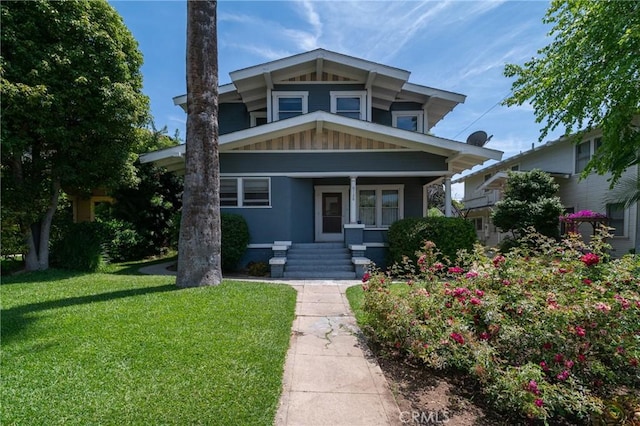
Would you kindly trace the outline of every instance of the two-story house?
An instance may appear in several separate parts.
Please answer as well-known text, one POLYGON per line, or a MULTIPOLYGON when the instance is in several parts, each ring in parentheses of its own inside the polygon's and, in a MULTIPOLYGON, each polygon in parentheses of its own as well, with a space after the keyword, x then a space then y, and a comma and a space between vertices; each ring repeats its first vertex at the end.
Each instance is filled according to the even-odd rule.
MULTIPOLYGON (((474 222, 479 240, 488 246, 495 246, 509 234, 502 233, 491 223, 491 214, 494 204, 502 199, 504 186, 509 171, 529 171, 535 169, 543 170, 553 176, 559 187, 558 195, 567 213, 589 210, 604 214, 608 217, 608 225, 614 228, 613 238, 608 241, 612 246, 614 256, 621 256, 632 250, 640 251, 640 220, 639 207, 637 203, 626 209, 615 196, 616 191, 609 188, 608 175, 592 174, 581 180, 580 175, 602 142, 601 132, 595 131, 586 135, 580 144, 576 144, 569 138, 562 138, 541 145, 459 178, 455 182, 464 182, 464 204, 467 217, 474 222)), ((637 165, 623 173, 623 179, 638 179, 639 171, 637 165)), ((593 233, 593 227, 585 222, 578 228, 586 239, 593 233)))
MULTIPOLYGON (((241 214, 249 224, 251 239, 244 262, 271 259, 272 275, 290 277, 353 277, 354 266, 369 258, 379 265, 384 265, 387 229, 394 222, 405 217, 426 215, 426 187, 437 182, 445 184, 450 215, 451 176, 491 159, 500 160, 502 152, 434 136, 429 131, 457 105, 465 101, 464 95, 408 82, 409 71, 321 49, 301 54, 231 72, 231 83, 219 87, 219 142, 221 175, 220 192, 222 211, 241 214), (331 243, 319 247, 353 250, 342 274, 337 259, 321 265, 324 255, 308 253, 316 269, 293 260, 305 256, 295 250, 317 248, 317 243, 331 243)), ((184 172, 185 145, 142 155, 141 160, 163 166, 178 173, 184 172)), ((185 109, 187 96, 174 97, 174 103, 185 109)))

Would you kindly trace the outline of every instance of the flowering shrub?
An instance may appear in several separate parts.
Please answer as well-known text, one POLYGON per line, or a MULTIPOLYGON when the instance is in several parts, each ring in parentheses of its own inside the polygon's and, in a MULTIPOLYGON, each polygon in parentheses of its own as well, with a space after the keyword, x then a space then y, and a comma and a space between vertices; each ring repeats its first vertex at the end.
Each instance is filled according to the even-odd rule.
POLYGON ((435 246, 428 242, 418 257, 417 265, 407 265, 402 269, 417 271, 407 281, 408 289, 404 292, 390 285, 390 278, 379 272, 368 275, 364 293, 363 309, 365 313, 363 328, 370 338, 389 350, 421 362, 430 368, 462 370, 476 379, 491 402, 501 409, 530 418, 544 420, 565 415, 584 419, 602 412, 608 400, 626 389, 637 389, 640 384, 640 260, 632 255, 614 260, 608 259, 603 235, 595 237, 589 247, 574 235, 559 243, 536 234, 536 249, 519 249, 493 257, 487 257, 481 246, 471 253, 461 252, 457 266, 446 267, 436 261, 435 246))

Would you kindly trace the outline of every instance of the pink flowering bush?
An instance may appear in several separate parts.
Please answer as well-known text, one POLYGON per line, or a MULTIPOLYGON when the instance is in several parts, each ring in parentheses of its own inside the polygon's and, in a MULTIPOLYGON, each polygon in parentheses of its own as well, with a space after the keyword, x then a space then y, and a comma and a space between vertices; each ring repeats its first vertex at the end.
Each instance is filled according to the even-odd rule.
POLYGON ((376 271, 369 276, 364 293, 364 330, 373 341, 392 352, 422 363, 429 368, 463 371, 478 382, 486 395, 498 408, 523 417, 545 421, 560 416, 585 419, 602 412, 608 399, 619 393, 639 389, 640 380, 640 259, 630 255, 620 259, 609 260, 604 236, 596 237, 588 247, 575 235, 560 243, 535 235, 535 249, 521 249, 489 258, 479 245, 473 253, 461 252, 456 266, 446 266, 436 262, 433 243, 426 244, 424 253, 418 254, 418 266, 404 265, 401 271, 415 270, 403 292, 388 276, 376 271))

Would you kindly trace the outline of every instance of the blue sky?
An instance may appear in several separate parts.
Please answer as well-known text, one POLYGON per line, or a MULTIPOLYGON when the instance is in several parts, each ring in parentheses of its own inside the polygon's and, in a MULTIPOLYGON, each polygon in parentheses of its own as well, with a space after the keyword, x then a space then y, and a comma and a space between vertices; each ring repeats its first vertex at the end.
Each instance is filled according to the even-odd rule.
MULTIPOLYGON (((536 123, 531 105, 508 108, 499 104, 510 92, 511 81, 502 75, 506 63, 522 64, 550 41, 547 34, 551 28, 541 22, 549 5, 547 1, 323 1, 223 1, 218 1, 219 82, 230 83, 229 72, 317 48, 322 48, 411 71, 410 82, 468 95, 465 103, 458 106, 432 130, 438 136, 463 141, 475 130, 484 130, 494 138, 485 146, 503 151, 505 158, 531 148, 533 143, 537 144, 541 125, 536 123)), ((171 135, 177 128, 184 140, 186 115, 180 108, 173 105, 172 98, 185 93, 186 1, 143 1, 111 0, 113 5, 137 40, 145 59, 143 67, 144 91, 150 97, 153 116, 158 127, 167 126, 171 135)), ((454 197, 461 198, 461 188, 454 188, 454 197)), ((559 130, 549 138, 561 136, 559 130)))

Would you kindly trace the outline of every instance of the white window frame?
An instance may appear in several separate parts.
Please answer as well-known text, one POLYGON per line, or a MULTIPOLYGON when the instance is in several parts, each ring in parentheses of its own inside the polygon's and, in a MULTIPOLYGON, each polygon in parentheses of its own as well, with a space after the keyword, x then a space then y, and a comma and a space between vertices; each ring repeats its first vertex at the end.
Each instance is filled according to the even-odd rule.
POLYGON ((356 97, 360 99, 360 120, 367 120, 367 90, 362 91, 330 91, 330 112, 334 114, 338 114, 337 109, 337 102, 338 98, 352 98, 356 97))
POLYGON ((298 98, 302 99, 302 114, 308 114, 308 91, 272 91, 272 111, 273 109, 272 117, 272 121, 280 121, 279 112, 279 99, 284 98, 298 98))
POLYGON ((250 127, 256 127, 257 125, 257 119, 259 118, 263 118, 267 119, 267 112, 265 111, 252 111, 254 112, 250 112, 250 127))
POLYGON ((375 209, 375 225, 365 225, 365 229, 370 230, 387 230, 390 225, 382 225, 382 191, 389 190, 398 190, 398 221, 404 218, 404 185, 400 184, 401 185, 358 185, 356 189, 358 203, 356 204, 357 214, 357 220, 360 221, 360 206, 359 202, 360 196, 360 192, 364 190, 374 190, 376 202, 375 209))
POLYGON ((392 111, 392 126, 396 128, 398 127, 397 122, 399 117, 417 117, 417 128, 415 132, 424 133, 424 111, 413 110, 415 111, 392 111))
POLYGON ((236 205, 231 205, 221 206, 221 208, 248 208, 252 209, 257 208, 272 208, 272 198, 271 177, 228 177, 221 174, 220 179, 236 180, 236 187, 237 201, 236 205), (245 199, 244 188, 244 181, 249 181, 252 180, 266 180, 268 187, 268 205, 257 205, 245 204, 244 199, 245 199))

